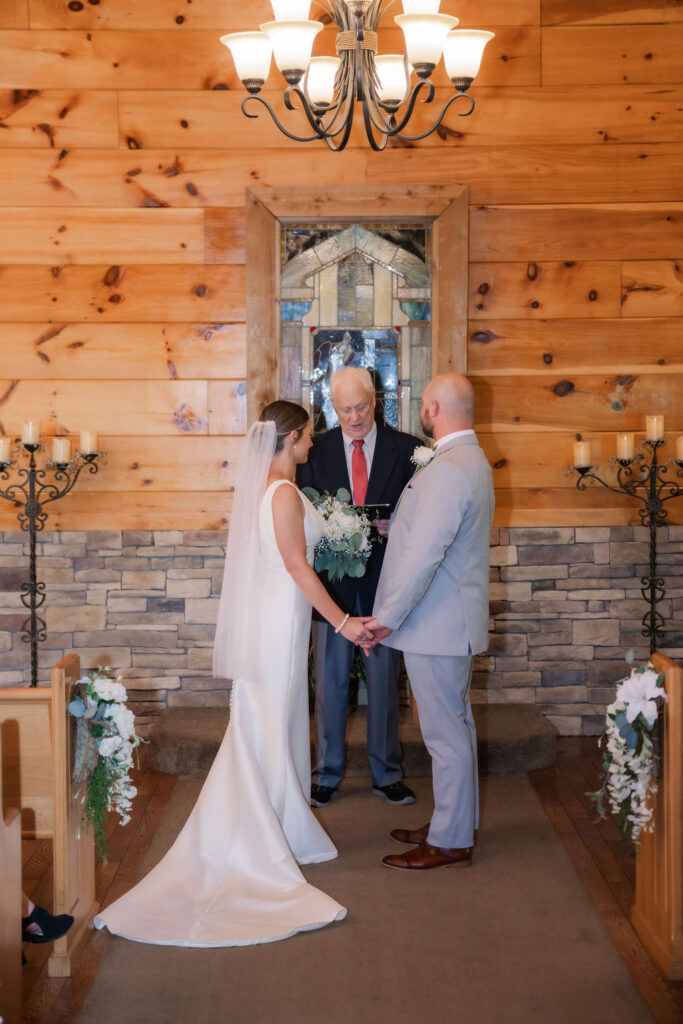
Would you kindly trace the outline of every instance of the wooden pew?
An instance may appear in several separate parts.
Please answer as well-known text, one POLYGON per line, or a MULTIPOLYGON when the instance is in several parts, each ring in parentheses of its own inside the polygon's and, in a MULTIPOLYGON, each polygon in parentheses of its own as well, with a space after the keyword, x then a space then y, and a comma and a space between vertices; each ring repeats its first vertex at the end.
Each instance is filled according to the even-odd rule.
MULTIPOLYGON (((8 805, 2 797, 2 771, 0 770, 0 1017, 5 1024, 21 1024, 21 993, 22 989, 21 968, 21 852, 20 816, 18 809, 4 810, 8 805)), ((1 769, 2 734, 0 730, 0 769, 1 769)))
POLYGON ((75 917, 74 925, 64 937, 56 941, 47 967, 50 977, 68 977, 76 954, 97 909, 95 898, 95 850, 91 830, 83 827, 81 818, 84 784, 77 789, 71 784, 76 721, 67 711, 73 684, 80 678, 80 663, 77 655, 68 655, 53 668, 51 688, 14 688, 0 689, 0 723, 4 724, 9 741, 3 747, 3 767, 6 773, 6 790, 10 803, 21 808, 22 836, 29 838, 51 838, 53 842, 54 914, 68 913, 75 917))
POLYGON ((656 654, 651 659, 656 670, 666 674, 665 686, 668 697, 663 714, 662 747, 662 775, 655 801, 655 831, 642 835, 636 869, 636 898, 632 913, 632 922, 644 945, 666 978, 673 980, 683 980, 683 673, 681 667, 662 655, 656 654))

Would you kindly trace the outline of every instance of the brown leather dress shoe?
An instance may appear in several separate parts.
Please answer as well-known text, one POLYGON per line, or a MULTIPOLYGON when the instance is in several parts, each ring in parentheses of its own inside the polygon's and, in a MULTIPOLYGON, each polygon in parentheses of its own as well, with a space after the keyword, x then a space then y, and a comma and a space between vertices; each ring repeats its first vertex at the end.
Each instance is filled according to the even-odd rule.
POLYGON ((413 830, 402 828, 395 829, 390 832, 390 837, 400 843, 405 844, 419 844, 426 841, 430 826, 430 821, 421 827, 413 830))
POLYGON ((471 848, 438 848, 425 842, 403 854, 390 855, 383 858, 382 865, 401 870, 426 870, 443 866, 468 867, 472 864, 471 848))

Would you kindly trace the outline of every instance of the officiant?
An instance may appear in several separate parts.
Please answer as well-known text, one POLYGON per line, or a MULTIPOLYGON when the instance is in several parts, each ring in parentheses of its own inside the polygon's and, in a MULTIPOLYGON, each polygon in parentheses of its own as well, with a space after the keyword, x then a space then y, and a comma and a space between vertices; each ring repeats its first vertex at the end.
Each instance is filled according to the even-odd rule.
MULTIPOLYGON (((297 485, 335 494, 341 487, 350 491, 354 505, 387 505, 387 515, 376 522, 377 532, 386 537, 389 515, 416 468, 410 458, 420 442, 412 436, 375 422, 375 387, 370 373, 362 367, 345 367, 330 376, 331 398, 340 426, 315 436, 308 462, 297 467, 297 485)), ((311 801, 314 807, 325 807, 335 795, 343 776, 349 681, 355 647, 314 611, 312 629, 314 650, 316 759, 312 775, 311 801)), ((398 733, 398 680, 401 655, 392 649, 380 645, 368 654, 362 653, 367 690, 367 745, 374 793, 396 805, 414 803, 414 793, 402 782, 401 757, 398 733)), ((363 577, 330 581, 326 572, 318 574, 333 599, 350 615, 371 615, 386 543, 375 543, 363 577)))

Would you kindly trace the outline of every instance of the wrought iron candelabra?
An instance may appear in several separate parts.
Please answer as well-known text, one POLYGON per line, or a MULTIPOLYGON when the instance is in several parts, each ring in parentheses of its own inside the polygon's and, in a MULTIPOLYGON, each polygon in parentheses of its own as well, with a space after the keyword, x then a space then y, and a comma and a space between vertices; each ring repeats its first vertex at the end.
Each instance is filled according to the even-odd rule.
MULTIPOLYGON (((668 513, 664 503, 683 494, 683 488, 667 476, 670 464, 678 466, 676 476, 683 479, 683 457, 674 458, 663 464, 658 463, 658 450, 665 442, 665 437, 654 439, 645 439, 639 450, 624 457, 617 456, 614 461, 617 466, 616 484, 606 482, 594 471, 598 467, 591 465, 575 465, 571 468, 578 473, 577 486, 578 490, 586 490, 589 480, 593 480, 614 493, 621 493, 638 499, 642 504, 639 513, 642 525, 649 528, 649 573, 641 578, 641 592, 649 606, 642 620, 643 627, 642 635, 650 640, 650 654, 655 653, 657 641, 663 640, 666 634, 664 617, 657 607, 665 596, 665 584, 657 569, 657 528, 665 524, 668 513), (650 459, 646 458, 649 449, 650 459)), ((586 444, 576 445, 575 449, 587 448, 586 444)))
MULTIPOLYGON (((44 468, 39 468, 36 462, 36 455, 43 446, 39 441, 28 443, 22 440, 12 453, 0 453, 0 479, 10 481, 10 469, 14 463, 12 456, 19 457, 25 452, 29 457, 28 466, 19 466, 15 471, 19 479, 4 489, 0 488, 0 497, 21 508, 17 515, 21 529, 29 533, 29 580, 21 585, 21 600, 30 613, 22 625, 22 640, 31 645, 31 688, 38 685, 38 643, 46 640, 46 622, 38 612, 45 600, 45 583, 37 579, 36 560, 36 534, 43 529, 47 518, 44 506, 63 497, 73 489, 82 470, 87 466, 88 472, 95 475, 98 471, 97 459, 103 453, 77 451, 75 457, 64 462, 51 460, 46 462, 44 468), (51 481, 46 479, 49 470, 54 474, 51 481)), ((59 439, 64 444, 68 445, 68 439, 59 439)))

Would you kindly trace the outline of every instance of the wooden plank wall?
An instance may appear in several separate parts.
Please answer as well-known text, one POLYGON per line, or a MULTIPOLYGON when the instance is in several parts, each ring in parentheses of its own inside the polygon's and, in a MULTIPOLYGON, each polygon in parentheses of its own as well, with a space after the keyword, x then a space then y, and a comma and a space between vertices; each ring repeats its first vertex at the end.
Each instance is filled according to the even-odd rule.
MULTIPOLYGON (((44 432, 76 434, 82 426, 97 429, 109 454, 105 467, 52 510, 50 525, 65 528, 219 528, 227 521, 233 469, 245 423, 245 286, 244 191, 247 186, 464 182, 470 189, 470 251, 469 366, 478 390, 478 429, 495 470, 500 526, 637 522, 634 508, 599 488, 580 495, 564 472, 576 434, 593 439, 604 460, 614 453, 614 430, 641 430, 647 412, 664 412, 670 433, 683 432, 683 112, 683 4, 669 0, 444 0, 442 10, 459 15, 462 24, 495 30, 476 88, 477 110, 467 121, 450 114, 441 130, 424 142, 371 153, 357 130, 345 154, 330 154, 322 144, 293 145, 263 117, 250 122, 240 113, 242 91, 219 33, 252 27, 271 16, 265 0, 245 6, 233 0, 4 0, 0 7, 0 432, 17 433, 24 418, 40 417, 44 432)), ((274 69, 266 89, 279 110, 280 74, 274 69)), ((402 45, 397 30, 386 27, 380 49, 402 45)), ((0 529, 15 527, 14 511, 2 503, 0 529)), ((333 31, 322 32, 320 53, 333 48, 333 31)), ((440 97, 449 95, 443 70, 435 77, 440 97)), ((432 108, 420 108, 418 123, 426 124, 432 108)))

